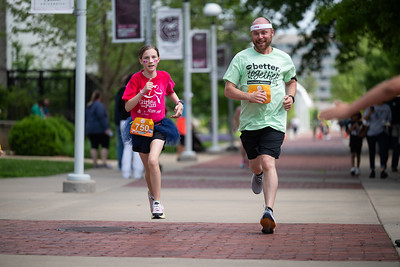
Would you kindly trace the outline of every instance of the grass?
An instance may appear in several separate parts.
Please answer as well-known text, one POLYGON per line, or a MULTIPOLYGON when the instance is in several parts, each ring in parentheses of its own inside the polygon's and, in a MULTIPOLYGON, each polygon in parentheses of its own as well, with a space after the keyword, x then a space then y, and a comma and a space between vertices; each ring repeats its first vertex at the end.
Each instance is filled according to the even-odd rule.
MULTIPOLYGON (((51 161, 45 160, 36 160, 14 159, 0 159, 0 178, 30 177, 39 177, 55 175, 65 173, 72 173, 74 170, 74 162, 51 161)), ((84 168, 86 169, 92 167, 92 163, 84 163, 84 168)))

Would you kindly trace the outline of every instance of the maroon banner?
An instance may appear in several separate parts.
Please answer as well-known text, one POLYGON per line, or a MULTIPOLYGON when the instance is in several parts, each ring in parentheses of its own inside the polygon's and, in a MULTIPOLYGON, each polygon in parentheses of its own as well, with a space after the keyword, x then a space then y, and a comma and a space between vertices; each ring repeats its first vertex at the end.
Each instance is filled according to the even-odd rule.
POLYGON ((208 54, 208 44, 209 44, 208 40, 209 32, 206 30, 192 30, 191 33, 192 33, 191 37, 192 47, 192 72, 209 72, 210 70, 210 66, 208 54))
POLYGON ((113 42, 140 42, 144 41, 143 21, 142 6, 142 0, 113 0, 113 42))

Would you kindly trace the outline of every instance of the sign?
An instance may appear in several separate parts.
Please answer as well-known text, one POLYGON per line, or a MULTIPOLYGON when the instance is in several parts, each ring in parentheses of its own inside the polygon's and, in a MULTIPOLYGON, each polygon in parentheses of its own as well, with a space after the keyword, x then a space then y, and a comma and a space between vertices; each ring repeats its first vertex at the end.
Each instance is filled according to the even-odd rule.
POLYGON ((72 14, 74 10, 74 0, 31 0, 31 8, 30 12, 33 13, 38 13, 57 14, 72 14))
POLYGON ((195 73, 199 73, 210 72, 211 68, 209 60, 209 30, 192 30, 191 33, 192 60, 191 65, 191 72, 195 73))
POLYGON ((157 46, 159 50, 161 59, 179 60, 183 59, 183 35, 182 14, 181 9, 172 9, 164 7, 158 10, 157 15, 157 46))
POLYGON ((143 0, 112 0, 112 43, 144 42, 144 31, 143 0))

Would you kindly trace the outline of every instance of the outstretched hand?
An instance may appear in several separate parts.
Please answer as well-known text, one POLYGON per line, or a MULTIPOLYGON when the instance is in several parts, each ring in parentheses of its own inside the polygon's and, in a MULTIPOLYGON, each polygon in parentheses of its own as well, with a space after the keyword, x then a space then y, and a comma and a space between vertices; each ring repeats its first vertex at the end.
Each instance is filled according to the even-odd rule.
POLYGON ((319 116, 320 119, 324 119, 329 120, 337 118, 338 119, 344 119, 349 117, 352 115, 349 107, 350 107, 349 104, 342 102, 338 101, 336 102, 335 103, 335 107, 328 109, 325 110, 320 113, 319 116))

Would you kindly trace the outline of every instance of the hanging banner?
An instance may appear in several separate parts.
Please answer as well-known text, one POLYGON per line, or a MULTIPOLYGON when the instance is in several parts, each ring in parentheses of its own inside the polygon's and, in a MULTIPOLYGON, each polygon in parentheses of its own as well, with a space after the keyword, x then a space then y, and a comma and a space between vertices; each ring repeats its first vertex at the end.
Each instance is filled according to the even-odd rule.
POLYGON ((160 8, 157 13, 157 21, 156 25, 157 33, 157 46, 159 50, 161 59, 179 60, 183 59, 183 26, 182 13, 181 9, 160 8))
POLYGON ((191 72, 195 73, 199 73, 210 72, 211 68, 209 60, 209 37, 210 35, 208 30, 191 30, 191 37, 192 55, 191 72))
POLYGON ((51 0, 53 1, 45 0, 31 0, 31 8, 30 13, 37 13, 58 14, 72 14, 74 10, 74 0, 51 0))
POLYGON ((115 43, 140 42, 144 42, 144 31, 143 0, 112 0, 112 42, 115 43))

